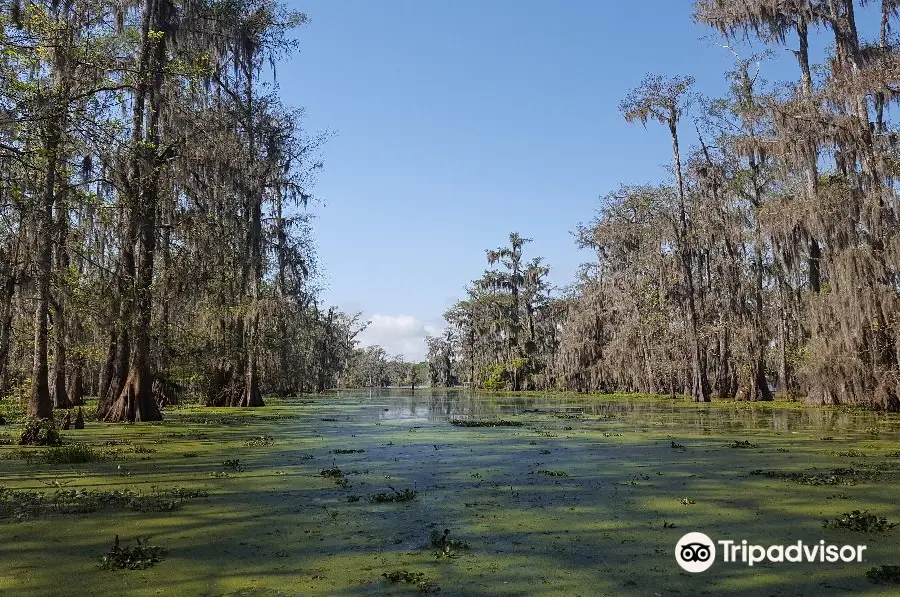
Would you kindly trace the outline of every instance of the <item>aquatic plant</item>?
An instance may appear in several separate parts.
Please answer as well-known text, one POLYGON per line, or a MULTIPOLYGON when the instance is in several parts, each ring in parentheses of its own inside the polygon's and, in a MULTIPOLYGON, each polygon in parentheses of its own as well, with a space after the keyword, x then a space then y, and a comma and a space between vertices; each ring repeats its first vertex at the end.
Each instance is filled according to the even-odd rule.
POLYGON ((19 445, 48 446, 59 446, 62 442, 60 436, 53 419, 31 419, 27 420, 19 438, 19 445))
POLYGON ((749 475, 781 479, 807 485, 853 485, 860 481, 879 477, 879 471, 868 471, 849 468, 836 468, 829 472, 789 472, 773 470, 764 470, 758 469, 751 471, 749 475))
POLYGON ((839 452, 832 452, 833 455, 841 457, 855 458, 860 457, 866 457, 866 454, 858 450, 852 449, 851 450, 839 452))
POLYGON ((888 584, 900 584, 900 565, 881 565, 883 566, 870 568, 866 573, 867 578, 873 583, 888 584))
POLYGON ((44 451, 40 456, 43 461, 49 464, 72 464, 94 462, 105 460, 107 457, 100 452, 85 444, 78 443, 62 446, 50 448, 44 451))
POLYGON ((824 521, 823 527, 833 529, 846 529, 861 532, 881 532, 886 531, 900 523, 889 523, 886 517, 879 517, 866 511, 855 510, 834 519, 824 521))
POLYGON ((411 490, 407 488, 400 491, 390 488, 392 492, 381 492, 369 496, 368 500, 373 503, 405 502, 414 500, 420 493, 416 490, 411 490))
POLYGON ((184 502, 209 495, 205 491, 180 488, 154 489, 148 494, 138 493, 128 490, 111 490, 59 489, 53 493, 24 490, 13 490, 0 487, 0 519, 11 518, 22 520, 53 514, 74 514, 94 512, 106 509, 128 510, 142 512, 169 512, 180 508, 184 502))
POLYGON ((140 537, 136 538, 136 545, 127 547, 121 547, 118 534, 116 534, 113 545, 108 553, 101 558, 100 568, 108 570, 120 570, 124 569, 133 570, 147 569, 162 560, 165 553, 163 549, 148 543, 149 536, 142 541, 140 537))
POLYGON ((751 449, 760 448, 759 444, 752 443, 747 440, 736 440, 727 446, 730 448, 735 449, 751 449))
POLYGON ((449 539, 450 529, 444 529, 443 532, 435 530, 431 531, 431 543, 432 547, 438 549, 435 553, 435 557, 455 557, 458 551, 470 549, 470 545, 462 540, 449 539))
POLYGON ((422 572, 411 572, 404 570, 396 571, 383 573, 382 576, 392 583, 405 583, 413 585, 422 592, 437 592, 441 589, 432 581, 428 580, 422 572))
POLYGON ((230 459, 223 462, 223 467, 228 470, 236 472, 242 472, 246 470, 246 469, 241 463, 239 459, 230 459))
POLYGON ((543 469, 535 471, 535 475, 536 474, 548 476, 555 477, 567 477, 568 473, 564 471, 560 470, 548 470, 543 469))
POLYGON ((496 420, 468 420, 452 419, 448 422, 453 426, 466 427, 519 427, 523 426, 523 423, 519 421, 513 421, 500 419, 496 420))

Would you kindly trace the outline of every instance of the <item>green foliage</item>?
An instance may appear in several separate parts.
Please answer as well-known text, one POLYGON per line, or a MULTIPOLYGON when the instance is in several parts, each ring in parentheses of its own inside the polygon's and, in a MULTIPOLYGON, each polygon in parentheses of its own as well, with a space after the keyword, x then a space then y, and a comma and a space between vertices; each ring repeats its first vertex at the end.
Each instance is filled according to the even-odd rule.
POLYGON ((74 443, 63 446, 51 448, 43 452, 42 456, 44 461, 49 464, 73 464, 95 462, 108 458, 102 453, 85 444, 79 443, 74 443))
POLYGON ((900 565, 882 565, 879 567, 875 567, 871 568, 866 572, 866 576, 871 582, 881 584, 900 584, 900 565))
POLYGON ((474 420, 450 419, 450 424, 454 426, 465 427, 519 427, 523 426, 523 422, 499 419, 497 420, 474 420))
POLYGON ((130 490, 114 490, 58 489, 51 493, 38 491, 12 490, 0 486, 0 519, 24 520, 52 514, 79 514, 110 509, 143 512, 170 512, 178 509, 187 501, 207 496, 206 491, 180 488, 153 489, 148 493, 137 493, 130 490))
POLYGON ((730 448, 735 449, 755 449, 760 447, 759 444, 752 443, 747 440, 735 440, 727 446, 730 448))
POLYGON ((273 445, 275 442, 273 437, 268 435, 263 435, 259 436, 255 436, 243 444, 248 447, 264 447, 273 445))
POLYGON ((52 419, 28 419, 19 438, 19 445, 48 446, 59 446, 62 442, 60 436, 52 419))
POLYGON ((883 517, 879 517, 866 511, 855 510, 834 519, 827 520, 823 524, 824 528, 837 529, 846 529, 859 532, 885 532, 899 523, 889 523, 887 519, 883 517))
POLYGON ((419 495, 418 491, 406 488, 401 491, 393 490, 390 492, 382 492, 370 495, 368 500, 373 503, 405 502, 414 500, 419 495))
POLYGON ((411 572, 404 570, 396 571, 383 573, 382 576, 392 583, 404 583, 414 585, 420 592, 436 592, 441 589, 433 582, 427 579, 423 572, 411 572))
POLYGON ((567 477, 568 473, 564 471, 558 470, 550 470, 543 469, 535 471, 535 474, 553 477, 567 477))
POLYGON ((436 549, 435 556, 439 558, 442 557, 456 557, 458 552, 462 550, 470 550, 469 544, 461 540, 450 539, 450 529, 444 529, 443 532, 432 530, 430 538, 432 547, 436 549))
POLYGON ((873 479, 879 476, 878 471, 867 471, 850 468, 836 468, 829 472, 791 472, 757 469, 750 472, 751 475, 787 480, 806 485, 854 485, 861 481, 873 479))
POLYGON ((483 371, 484 380, 481 387, 488 390, 500 390, 505 389, 510 378, 509 373, 505 365, 501 363, 495 363, 484 368, 483 371))
POLYGON ((148 568, 160 562, 166 552, 162 549, 149 543, 149 537, 142 541, 141 537, 136 538, 136 545, 124 547, 120 545, 119 538, 117 534, 113 545, 108 553, 101 558, 100 568, 107 570, 139 570, 148 568))

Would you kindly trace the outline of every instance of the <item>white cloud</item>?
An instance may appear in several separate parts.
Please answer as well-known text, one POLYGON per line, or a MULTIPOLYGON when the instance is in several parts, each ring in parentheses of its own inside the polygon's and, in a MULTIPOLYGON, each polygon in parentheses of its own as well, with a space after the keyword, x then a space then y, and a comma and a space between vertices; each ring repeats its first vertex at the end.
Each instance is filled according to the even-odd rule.
POLYGON ((425 335, 435 335, 440 332, 440 328, 427 324, 423 321, 409 315, 385 315, 375 314, 369 318, 371 323, 357 338, 362 346, 380 345, 391 355, 402 354, 407 361, 421 361, 425 359, 426 352, 425 335))

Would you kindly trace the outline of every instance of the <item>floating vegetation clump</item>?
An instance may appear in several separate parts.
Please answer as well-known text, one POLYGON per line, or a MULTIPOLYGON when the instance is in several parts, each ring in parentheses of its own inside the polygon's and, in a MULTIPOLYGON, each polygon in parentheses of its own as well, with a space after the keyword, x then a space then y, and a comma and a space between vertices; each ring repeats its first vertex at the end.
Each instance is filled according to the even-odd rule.
POLYGON ((246 470, 246 469, 241 463, 239 459, 230 459, 223 462, 223 467, 228 470, 236 472, 242 472, 246 470))
POLYGON ((866 457, 866 454, 858 450, 852 449, 851 450, 839 452, 833 452, 832 454, 836 456, 842 457, 855 458, 862 457, 866 457))
POLYGON ((320 476, 328 478, 340 478, 343 476, 343 472, 339 469, 335 467, 324 469, 320 471, 320 476))
POLYGON ((752 443, 747 440, 736 440, 729 444, 728 443, 728 447, 734 449, 755 449, 760 447, 759 444, 752 443))
POLYGON ((450 530, 445 528, 443 532, 435 530, 431 532, 431 541, 432 547, 436 548, 436 557, 455 557, 458 551, 471 549, 469 544, 461 540, 449 539, 450 530))
POLYGON ((829 472, 790 472, 771 470, 754 470, 749 473, 753 475, 785 480, 807 485, 854 485, 861 481, 873 479, 879 476, 878 471, 869 471, 850 468, 836 468, 829 472))
POLYGON ((273 437, 269 435, 263 435, 259 436, 256 436, 244 443, 245 446, 250 447, 264 447, 274 445, 275 442, 273 437))
POLYGON ((567 477, 568 473, 564 471, 560 470, 550 470, 543 469, 535 471, 535 474, 553 477, 567 477))
POLYGON ((206 491, 178 488, 154 489, 148 494, 137 493, 130 490, 109 490, 59 489, 52 493, 48 492, 20 490, 12 490, 0 487, 0 519, 8 519, 23 520, 51 514, 76 514, 94 512, 106 509, 128 510, 142 512, 168 512, 176 510, 186 501, 209 495, 206 491))
POLYGON ((121 547, 118 534, 116 535, 113 546, 108 553, 101 558, 100 568, 108 570, 139 570, 148 568, 159 562, 165 554, 163 549, 148 543, 149 537, 143 541, 137 537, 135 546, 121 547))
POLYGON ((38 457, 45 462, 49 464, 73 464, 95 462, 107 459, 107 455, 85 444, 78 443, 68 445, 50 448, 40 453, 38 457))
POLYGON ((333 454, 348 454, 363 453, 366 451, 363 449, 336 449, 329 451, 333 454))
POLYGON ((685 445, 672 441, 670 445, 671 448, 674 449, 678 450, 682 450, 686 449, 685 445))
POLYGON ((412 585, 422 592, 437 592, 441 589, 432 581, 428 580, 422 572, 410 572, 405 570, 383 573, 382 576, 392 583, 404 583, 412 585))
POLYGON ((455 426, 464 427, 519 427, 523 426, 523 423, 519 421, 513 421, 500 419, 496 420, 472 420, 450 419, 450 424, 455 426))
POLYGON ((56 446, 61 445, 62 441, 53 419, 29 419, 26 422, 23 430, 19 437, 19 445, 45 446, 56 446))
POLYGON ((391 492, 381 492, 369 496, 368 500, 373 503, 405 502, 414 500, 419 494, 419 492, 415 490, 411 490, 407 488, 400 491, 394 490, 393 487, 391 492))
POLYGON ((823 524, 824 528, 837 529, 846 529, 859 532, 884 532, 897 525, 897 523, 890 524, 886 517, 879 517, 866 511, 855 510, 834 519, 827 520, 823 524))
POLYGON ((886 584, 900 584, 900 565, 881 565, 883 566, 870 568, 866 573, 867 578, 873 583, 886 584))

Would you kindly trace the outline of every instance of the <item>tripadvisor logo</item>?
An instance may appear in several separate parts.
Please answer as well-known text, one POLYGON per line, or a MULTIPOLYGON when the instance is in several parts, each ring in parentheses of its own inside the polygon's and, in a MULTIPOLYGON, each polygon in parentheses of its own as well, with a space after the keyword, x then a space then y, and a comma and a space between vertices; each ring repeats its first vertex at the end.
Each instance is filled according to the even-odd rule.
POLYGON ((818 562, 822 563, 851 562, 863 562, 863 553, 868 547, 864 545, 844 545, 826 544, 824 540, 811 544, 806 544, 801 541, 788 545, 774 545, 766 546, 750 544, 745 540, 738 542, 731 540, 722 540, 714 541, 704 533, 692 532, 683 536, 676 545, 675 554, 676 560, 683 569, 692 573, 702 572, 711 567, 716 558, 716 544, 721 548, 721 561, 727 563, 742 563, 751 567, 759 563, 768 562, 781 563, 818 562))
POLYGON ((712 565, 715 559, 716 548, 714 542, 705 534, 698 532, 691 532, 683 536, 677 543, 675 552, 676 560, 683 569, 689 572, 696 573, 705 571, 712 565))

